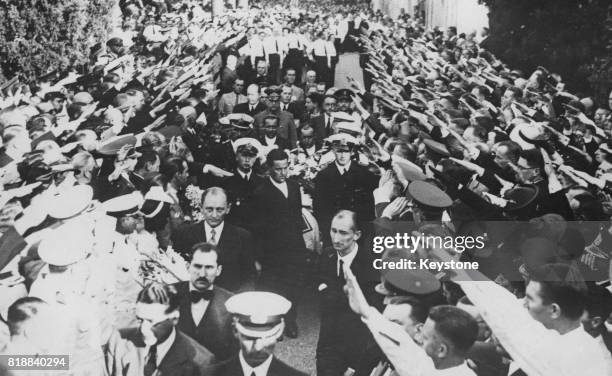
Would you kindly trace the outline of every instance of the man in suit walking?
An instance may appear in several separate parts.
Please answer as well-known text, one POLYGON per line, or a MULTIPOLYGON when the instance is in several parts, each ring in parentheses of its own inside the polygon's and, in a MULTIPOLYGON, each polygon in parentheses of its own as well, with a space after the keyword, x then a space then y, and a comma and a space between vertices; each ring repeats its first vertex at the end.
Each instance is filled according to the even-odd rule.
POLYGON ((227 310, 234 316, 235 333, 240 343, 240 351, 237 355, 225 362, 220 363, 214 376, 305 376, 306 374, 291 367, 274 356, 274 348, 278 339, 282 337, 284 325, 283 316, 289 311, 291 304, 288 300, 279 295, 266 292, 245 292, 231 297, 226 303, 227 310))
POLYGON ((172 286, 153 282, 145 287, 138 295, 136 306, 136 317, 141 323, 139 327, 121 330, 113 334, 109 342, 106 359, 108 373, 112 376, 155 376, 190 376, 213 375, 215 358, 212 353, 175 327, 179 317, 179 299, 176 289, 172 286))
POLYGON ((247 89, 247 102, 237 104, 233 109, 233 113, 241 113, 246 114, 252 117, 261 112, 267 109, 266 105, 260 101, 259 86, 255 84, 250 84, 247 89))
MULTIPOLYGON (((365 167, 351 161, 353 151, 358 142, 354 137, 346 134, 335 134, 328 139, 332 142, 333 151, 335 155, 335 161, 317 174, 313 199, 314 214, 318 221, 323 234, 328 235, 332 217, 338 210, 345 209, 356 212, 358 219, 363 222, 374 219, 374 203, 373 192, 378 184, 378 177, 371 172, 365 167)), ((323 236, 323 244, 328 245, 330 240, 328 236, 323 236)))
POLYGON ((335 215, 332 222, 330 233, 332 241, 332 247, 323 250, 317 275, 317 281, 321 302, 321 323, 316 352, 317 375, 342 375, 349 367, 356 369, 361 359, 363 351, 372 339, 370 334, 361 321, 359 316, 353 313, 343 291, 345 281, 343 269, 350 268, 359 278, 362 289, 370 302, 374 305, 380 305, 382 299, 375 291, 375 287, 379 281, 379 273, 373 267, 373 253, 357 243, 363 234, 357 224, 355 213, 347 210, 342 210, 335 215))
POLYGON ((238 343, 233 333, 231 317, 225 308, 225 303, 233 294, 227 290, 214 285, 215 280, 221 275, 223 266, 218 263, 218 254, 215 247, 207 243, 200 243, 194 247, 194 252, 189 267, 190 281, 179 282, 174 285, 178 293, 180 301, 178 328, 183 332, 211 351, 219 361, 230 358, 238 349, 238 343))
POLYGON ((172 241, 175 249, 187 259, 191 259, 194 245, 205 241, 217 247, 219 258, 219 264, 223 265, 224 273, 216 280, 217 285, 232 291, 247 290, 252 288, 254 284, 255 270, 252 239, 250 233, 244 229, 225 222, 225 218, 229 212, 230 208, 225 191, 218 187, 211 187, 202 193, 202 210, 204 221, 180 226, 172 233, 172 241))
POLYGON ((311 119, 310 125, 314 129, 315 135, 315 143, 319 149, 322 146, 324 139, 333 134, 333 128, 332 128, 334 120, 332 113, 336 110, 336 106, 337 100, 335 96, 331 95, 325 95, 323 102, 323 112, 322 114, 311 119))
POLYGON ((292 303, 292 307, 287 316, 285 334, 291 338, 296 338, 298 334, 296 319, 297 314, 295 306, 301 293, 306 265, 306 249, 302 232, 304 226, 302 215, 302 203, 299 185, 293 181, 287 180, 289 162, 287 154, 282 150, 274 149, 267 155, 267 165, 270 171, 270 177, 263 182, 256 190, 253 199, 251 220, 257 248, 262 252, 257 258, 262 266, 262 273, 260 283, 262 290, 275 292, 289 299, 292 303))

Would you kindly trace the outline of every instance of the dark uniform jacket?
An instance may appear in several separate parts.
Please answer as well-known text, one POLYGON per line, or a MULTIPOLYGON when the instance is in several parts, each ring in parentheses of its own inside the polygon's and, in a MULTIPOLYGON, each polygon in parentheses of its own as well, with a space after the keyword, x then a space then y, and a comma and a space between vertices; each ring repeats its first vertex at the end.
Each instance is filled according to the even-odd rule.
MULTIPOLYGON (((238 355, 237 355, 227 361, 219 364, 215 373, 214 376, 252 376, 250 375, 244 375, 243 370, 238 355)), ((306 376, 307 374, 293 368, 281 361, 275 357, 273 357, 266 376, 306 376)))
POLYGON ((373 190, 378 186, 378 177, 372 173, 365 167, 360 165, 353 161, 350 166, 349 170, 341 176, 337 166, 334 162, 318 173, 315 179, 315 190, 313 198, 313 204, 314 214, 318 221, 320 229, 324 237, 324 241, 329 238, 329 232, 332 218, 340 209, 347 209, 356 212, 359 220, 362 222, 373 220, 375 215, 374 205, 373 190))
POLYGON ((242 227, 252 232, 252 228, 248 228, 248 215, 249 217, 248 207, 252 201, 256 187, 265 180, 252 171, 247 182, 244 180, 237 170, 233 170, 234 175, 223 180, 221 187, 225 189, 230 203, 231 203, 231 209, 226 220, 234 225, 242 227))
POLYGON ((301 197, 299 186, 296 182, 287 180, 288 195, 287 199, 282 192, 271 183, 270 178, 266 178, 255 190, 249 216, 251 223, 248 227, 253 229, 257 248, 262 252, 257 259, 266 264, 282 265, 287 261, 304 255, 305 246, 302 232, 304 227, 301 197))
POLYGON ((225 307, 225 303, 233 294, 225 289, 215 286, 213 289, 213 296, 209 302, 203 317, 199 323, 194 322, 191 310, 191 302, 189 286, 190 281, 175 283, 180 299, 180 316, 178 324, 178 328, 183 332, 211 351, 219 361, 221 361, 229 358, 239 350, 239 345, 237 340, 233 333, 232 322, 232 318, 225 307))

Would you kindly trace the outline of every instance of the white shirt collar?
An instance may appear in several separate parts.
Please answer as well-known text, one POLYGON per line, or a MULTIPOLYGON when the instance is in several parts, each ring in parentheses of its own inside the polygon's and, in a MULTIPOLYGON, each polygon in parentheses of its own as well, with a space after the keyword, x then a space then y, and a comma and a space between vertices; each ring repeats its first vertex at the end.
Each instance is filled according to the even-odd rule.
POLYGON ((239 356, 239 360, 243 370, 243 374, 249 376, 254 372, 256 376, 266 376, 272 360, 273 356, 271 355, 262 363, 258 366, 254 368, 249 365, 244 358, 242 351, 240 351, 239 356))
POLYGON ((271 176, 269 179, 273 185, 283 193, 285 194, 285 197, 288 197, 288 187, 286 181, 282 183, 277 183, 271 176))
POLYGON ((249 180, 252 172, 252 170, 247 173, 245 173, 239 169, 237 169, 238 174, 244 179, 246 177, 247 180, 249 180))
POLYGON ((346 255, 341 257, 338 253, 338 265, 337 269, 338 273, 342 272, 339 270, 340 264, 340 260, 342 261, 345 266, 346 267, 350 267, 353 261, 357 254, 358 249, 358 245, 356 242, 353 246, 352 250, 346 255))
MULTIPOLYGON (((214 226, 215 234, 215 240, 218 242, 222 233, 224 226, 224 222, 220 222, 222 223, 215 227, 214 226)), ((205 220, 204 222, 205 232, 208 240, 210 238, 210 234, 213 227, 211 227, 205 220)))
POLYGON ((275 144, 277 137, 271 138, 270 138, 267 136, 265 136, 265 141, 266 145, 271 146, 275 144))
POLYGON ((163 359, 168 352, 170 348, 174 342, 176 337, 176 330, 173 328, 171 333, 167 339, 164 342, 157 344, 157 365, 159 366, 163 360, 163 359))
POLYGON ((351 161, 349 161, 347 165, 343 166, 340 166, 336 161, 335 164, 336 166, 341 175, 342 175, 343 171, 348 171, 350 169, 351 165, 351 161))

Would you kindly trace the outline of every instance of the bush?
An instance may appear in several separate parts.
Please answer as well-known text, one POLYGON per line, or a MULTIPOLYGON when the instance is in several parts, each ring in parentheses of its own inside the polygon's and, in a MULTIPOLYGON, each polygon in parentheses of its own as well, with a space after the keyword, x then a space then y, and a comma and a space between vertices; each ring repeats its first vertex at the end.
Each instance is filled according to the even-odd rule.
POLYGON ((23 80, 31 80, 48 72, 87 63, 90 47, 106 38, 111 29, 111 10, 117 0, 2 0, 0 6, 0 74, 7 78, 20 74, 23 80))
POLYGON ((607 0, 482 0, 489 7, 490 35, 488 48, 511 67, 521 69, 528 74, 540 64, 553 72, 560 73, 572 92, 601 94, 605 87, 610 88, 610 77, 601 74, 593 75, 601 64, 598 59, 603 58, 606 62, 610 62, 610 55, 606 49, 610 35, 606 26, 606 19, 611 10, 611 2, 607 0))

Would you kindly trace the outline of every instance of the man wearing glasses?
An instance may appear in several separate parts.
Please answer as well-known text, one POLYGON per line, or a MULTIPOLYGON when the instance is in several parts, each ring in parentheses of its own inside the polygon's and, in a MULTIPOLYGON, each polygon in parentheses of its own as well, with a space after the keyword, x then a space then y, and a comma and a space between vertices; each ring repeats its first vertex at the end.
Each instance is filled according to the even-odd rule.
POLYGON ((174 327, 178 323, 180 302, 176 289, 172 286, 153 282, 145 287, 138 295, 136 306, 136 317, 140 324, 137 328, 123 329, 113 335, 109 342, 107 358, 107 368, 110 376, 121 375, 209 375, 213 374, 212 364, 216 360, 211 352, 174 327))

